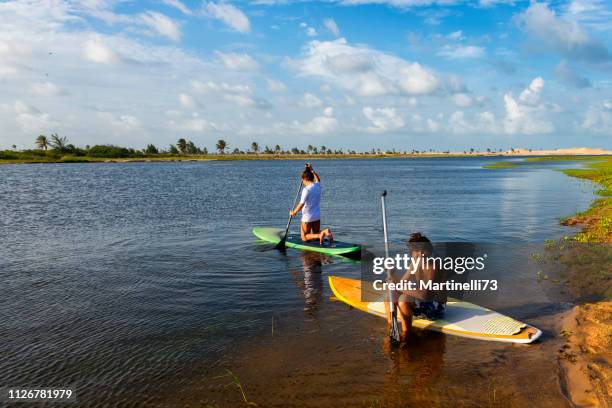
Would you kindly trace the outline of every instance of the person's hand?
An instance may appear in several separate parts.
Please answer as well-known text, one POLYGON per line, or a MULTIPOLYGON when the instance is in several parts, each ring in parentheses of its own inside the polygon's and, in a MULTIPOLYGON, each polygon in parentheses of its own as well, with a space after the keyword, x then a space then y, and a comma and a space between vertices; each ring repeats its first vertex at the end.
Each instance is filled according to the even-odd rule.
POLYGON ((289 214, 291 217, 295 216, 296 213, 292 210, 291 211, 290 209, 289 214))

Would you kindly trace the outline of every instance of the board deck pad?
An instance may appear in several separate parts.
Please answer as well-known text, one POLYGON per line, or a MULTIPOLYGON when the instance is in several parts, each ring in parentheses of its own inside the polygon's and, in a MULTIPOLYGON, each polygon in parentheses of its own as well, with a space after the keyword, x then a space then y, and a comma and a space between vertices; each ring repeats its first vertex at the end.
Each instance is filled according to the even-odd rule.
MULTIPOLYGON (((539 329, 486 308, 467 302, 449 298, 447 302, 444 318, 435 320, 413 318, 413 326, 418 328, 432 330, 458 336, 484 340, 519 343, 531 343, 540 337, 542 333, 539 329)), ((384 303, 385 296, 376 291, 369 285, 364 290, 372 293, 363 294, 363 298, 380 299, 374 302, 362 301, 361 280, 334 276, 329 276, 329 283, 336 298, 350 305, 367 313, 386 318, 384 303)))
MULTIPOLYGON (((332 255, 340 255, 352 253, 361 250, 361 246, 357 244, 352 244, 334 240, 333 244, 330 246, 327 241, 322 245, 315 241, 311 242, 302 242, 300 235, 294 234, 289 234, 286 241, 286 246, 297 249, 306 250, 324 253, 332 255)), ((252 229, 253 234, 262 240, 275 244, 279 243, 284 233, 284 229, 269 227, 257 227, 252 229)))

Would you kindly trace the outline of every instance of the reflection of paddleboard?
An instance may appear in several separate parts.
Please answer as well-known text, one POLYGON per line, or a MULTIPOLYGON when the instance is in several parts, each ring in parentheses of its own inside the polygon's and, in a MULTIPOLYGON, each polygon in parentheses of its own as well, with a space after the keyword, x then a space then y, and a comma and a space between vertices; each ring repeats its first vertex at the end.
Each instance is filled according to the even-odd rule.
MULTIPOLYGON (((343 255, 355 252, 361 249, 360 245, 341 242, 334 240, 333 244, 330 246, 327 241, 322 245, 315 241, 313 242, 302 242, 299 235, 289 234, 286 241, 286 246, 297 249, 313 251, 333 255, 343 255)), ((253 228, 253 234, 262 240, 277 244, 279 243, 284 232, 284 230, 278 228, 264 227, 253 228)))
MULTIPOLYGON (((491 341, 497 341, 519 343, 530 343, 539 338, 542 333, 539 329, 488 309, 474 304, 449 298, 443 319, 432 321, 424 319, 413 319, 413 326, 423 329, 432 330, 458 336, 491 341)), ((373 302, 362 301, 361 280, 352 279, 335 276, 329 276, 329 284, 336 297, 349 305, 368 313, 381 317, 386 318, 385 309, 383 300, 387 295, 375 290, 369 285, 363 289, 363 299, 376 299, 380 297, 381 301, 373 302)))

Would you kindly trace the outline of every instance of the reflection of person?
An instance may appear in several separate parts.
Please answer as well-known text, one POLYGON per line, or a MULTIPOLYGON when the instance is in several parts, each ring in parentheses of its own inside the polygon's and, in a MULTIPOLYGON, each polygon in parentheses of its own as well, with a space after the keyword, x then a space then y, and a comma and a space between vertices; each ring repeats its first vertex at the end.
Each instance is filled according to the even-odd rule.
POLYGON ((417 335, 411 336, 402 347, 393 347, 389 337, 383 342, 383 352, 389 355, 392 365, 385 376, 385 386, 381 388, 402 406, 417 406, 422 403, 429 407, 438 395, 431 395, 437 392, 436 384, 443 369, 446 344, 446 336, 441 333, 430 331, 422 331, 417 335))
POLYGON ((296 278, 296 285, 301 288, 307 305, 306 310, 309 311, 313 311, 320 301, 323 293, 322 266, 326 258, 323 254, 307 251, 303 251, 300 256, 302 261, 302 271, 296 271, 293 273, 296 278), (301 272, 303 272, 303 281, 301 278, 301 272))
POLYGON ((330 228, 320 229, 320 211, 321 189, 320 177, 314 170, 311 164, 307 163, 306 167, 301 176, 304 187, 302 191, 300 202, 294 209, 290 211, 290 216, 295 216, 298 212, 302 211, 301 236, 302 241, 318 240, 322 246, 326 237, 331 245, 333 242, 333 235, 330 228))
MULTIPOLYGON (((416 285, 415 289, 403 291, 396 300, 397 308, 399 311, 398 316, 401 323, 401 340, 405 341, 412 327, 412 323, 413 317, 435 320, 442 318, 445 310, 447 298, 446 291, 437 291, 421 288, 419 283, 428 281, 437 282, 442 282, 446 279, 444 271, 435 269, 434 265, 424 262, 418 262, 416 269, 409 268, 402 277, 401 280, 408 281, 414 281, 416 285)), ((420 233, 413 233, 410 237, 408 244, 412 259, 416 259, 425 260, 433 255, 433 246, 428 238, 420 233)), ((387 321, 388 327, 391 323, 391 318, 390 307, 386 301, 385 306, 387 314, 387 321)))

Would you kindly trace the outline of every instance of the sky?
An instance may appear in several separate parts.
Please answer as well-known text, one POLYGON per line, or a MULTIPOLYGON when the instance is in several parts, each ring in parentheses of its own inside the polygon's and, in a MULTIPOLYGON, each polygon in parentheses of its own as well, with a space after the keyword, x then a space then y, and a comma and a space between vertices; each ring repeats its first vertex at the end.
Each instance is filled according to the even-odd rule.
POLYGON ((250 1, 136 0, 0 0, 0 148, 33 148, 36 136, 57 133, 76 145, 112 144, 142 148, 151 143, 164 148, 183 137, 212 151, 218 138, 226 140, 230 148, 248 149, 253 141, 263 145, 304 148, 309 145, 348 149, 449 150, 515 148, 612 147, 612 2, 605 0, 557 0, 549 2, 493 0, 337 0, 314 1, 264 0, 250 1))

